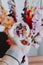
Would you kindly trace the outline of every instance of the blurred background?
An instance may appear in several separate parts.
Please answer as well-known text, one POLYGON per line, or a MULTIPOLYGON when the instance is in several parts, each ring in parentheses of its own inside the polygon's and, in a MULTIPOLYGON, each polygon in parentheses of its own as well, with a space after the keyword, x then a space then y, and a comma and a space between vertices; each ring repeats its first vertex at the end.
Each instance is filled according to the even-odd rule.
MULTIPOLYGON (((43 36, 41 39, 41 42, 39 42, 39 48, 37 50, 35 47, 31 46, 31 48, 28 54, 28 56, 32 56, 43 55, 43 36)), ((17 15, 19 18, 20 20, 21 16, 20 14, 22 14, 20 13, 24 11, 22 11, 24 4, 24 2, 25 0, 15 0, 17 5, 16 6, 17 10, 15 11, 17 11, 17 15), (17 2, 19 1, 19 3, 17 2), (20 11, 19 12, 19 10, 20 10, 20 11)), ((30 9, 31 5, 33 7, 40 7, 38 8, 42 7, 43 9, 43 0, 28 0, 29 4, 28 5, 30 9)), ((0 0, 0 5, 2 5, 6 11, 8 14, 9 12, 9 7, 7 2, 9 1, 7 0, 0 0)))

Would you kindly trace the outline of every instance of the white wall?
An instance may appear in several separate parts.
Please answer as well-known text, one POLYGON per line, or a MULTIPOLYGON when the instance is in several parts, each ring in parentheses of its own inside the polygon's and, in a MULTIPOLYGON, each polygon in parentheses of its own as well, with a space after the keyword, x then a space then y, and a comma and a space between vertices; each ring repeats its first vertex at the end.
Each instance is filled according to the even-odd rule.
POLYGON ((43 6, 43 0, 42 1, 42 8, 43 6))
POLYGON ((24 6, 24 1, 26 0, 15 0, 16 5, 16 9, 17 15, 19 19, 21 18, 21 14, 24 6))
POLYGON ((40 44, 40 46, 38 50, 38 55, 43 55, 43 38, 42 36, 42 41, 38 44, 40 44))
POLYGON ((7 3, 8 0, 1 0, 2 4, 2 5, 7 12, 8 14, 9 10, 9 7, 7 3))

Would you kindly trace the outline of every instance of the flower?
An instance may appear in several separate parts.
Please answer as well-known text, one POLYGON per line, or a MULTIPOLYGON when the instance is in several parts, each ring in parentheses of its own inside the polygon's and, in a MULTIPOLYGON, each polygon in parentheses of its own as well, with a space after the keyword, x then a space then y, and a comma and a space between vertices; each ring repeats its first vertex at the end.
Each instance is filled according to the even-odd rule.
POLYGON ((10 28, 11 28, 14 23, 15 23, 12 17, 6 16, 2 23, 2 25, 6 26, 5 27, 9 29, 10 28))
POLYGON ((32 28, 32 18, 33 16, 31 14, 32 11, 30 10, 26 10, 25 12, 24 10, 23 18, 24 22, 26 22, 30 28, 31 30, 32 28))

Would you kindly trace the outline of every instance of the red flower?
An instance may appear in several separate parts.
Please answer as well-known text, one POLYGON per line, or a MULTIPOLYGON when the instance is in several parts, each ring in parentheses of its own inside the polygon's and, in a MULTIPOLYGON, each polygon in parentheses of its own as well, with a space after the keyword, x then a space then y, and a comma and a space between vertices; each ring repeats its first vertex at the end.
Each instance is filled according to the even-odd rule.
POLYGON ((26 12, 26 16, 25 21, 28 25, 30 28, 31 30, 32 26, 32 16, 30 16, 30 14, 31 10, 27 10, 26 12))
POLYGON ((29 17, 30 15, 31 10, 27 10, 26 13, 29 17))
POLYGON ((12 44, 10 40, 9 39, 5 41, 7 42, 10 47, 11 45, 12 44))

